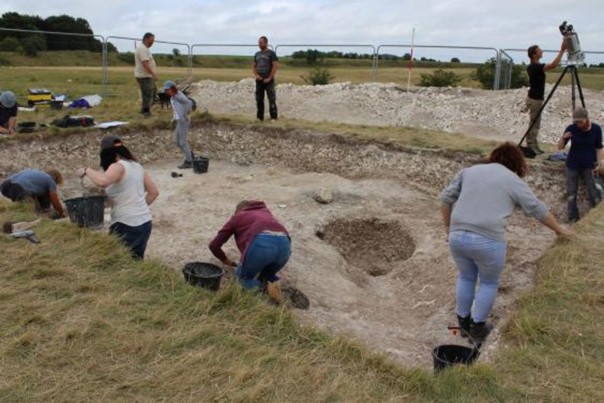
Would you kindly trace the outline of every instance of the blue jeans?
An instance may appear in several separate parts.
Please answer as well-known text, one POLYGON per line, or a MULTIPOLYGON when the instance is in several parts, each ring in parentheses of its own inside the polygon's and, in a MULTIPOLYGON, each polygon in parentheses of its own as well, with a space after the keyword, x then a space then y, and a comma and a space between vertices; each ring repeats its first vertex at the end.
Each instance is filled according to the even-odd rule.
POLYGON ((498 289, 500 275, 505 265, 506 249, 506 242, 493 240, 473 232, 467 231, 455 231, 450 233, 449 238, 450 251, 458 269, 458 274, 456 290, 457 298, 457 314, 462 317, 471 316, 474 322, 485 322, 492 308, 498 289), (479 285, 475 287, 478 279, 479 285))
POLYGON ((236 269, 236 274, 242 286, 249 289, 260 287, 267 282, 274 282, 280 278, 275 274, 282 269, 288 261, 291 254, 291 243, 289 237, 285 236, 278 236, 267 234, 257 234, 248 248, 242 264, 236 269))
POLYGON ((118 222, 111 225, 109 231, 110 234, 115 234, 121 239, 122 243, 130 249, 132 254, 135 259, 144 259, 144 256, 148 241, 150 237, 152 229, 152 221, 148 221, 147 223, 134 227, 118 222))

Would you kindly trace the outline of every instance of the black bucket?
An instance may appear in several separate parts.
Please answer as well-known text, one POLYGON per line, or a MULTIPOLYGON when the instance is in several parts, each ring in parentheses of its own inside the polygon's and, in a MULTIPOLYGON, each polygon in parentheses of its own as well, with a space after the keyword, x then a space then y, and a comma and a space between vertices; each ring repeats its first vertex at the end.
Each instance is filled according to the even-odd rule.
POLYGON ((204 157, 197 157, 193 159, 192 163, 193 167, 193 171, 198 174, 208 173, 209 163, 209 159, 204 157))
POLYGON ((187 263, 182 270, 186 281, 190 284, 205 288, 209 290, 216 291, 219 289, 221 279, 224 274, 224 270, 214 264, 198 262, 194 262, 190 263, 187 263))
POLYGON ((470 364, 476 360, 479 356, 480 352, 477 348, 473 348, 457 345, 442 345, 435 348, 432 353, 434 367, 434 371, 437 372, 454 365, 465 364, 470 364))
POLYGON ((79 197, 65 200, 65 203, 70 220, 74 223, 81 227, 99 228, 103 226, 104 218, 104 196, 89 196, 87 197, 79 197))

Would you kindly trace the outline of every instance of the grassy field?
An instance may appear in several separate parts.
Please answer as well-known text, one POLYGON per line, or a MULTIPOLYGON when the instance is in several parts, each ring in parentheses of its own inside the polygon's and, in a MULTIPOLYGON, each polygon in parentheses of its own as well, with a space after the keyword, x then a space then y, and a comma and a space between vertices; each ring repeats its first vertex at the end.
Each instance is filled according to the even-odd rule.
MULTIPOLYGON (((429 371, 401 368, 345 339, 332 337, 297 323, 290 312, 270 306, 262 296, 244 292, 232 285, 213 295, 185 284, 180 275, 163 267, 159 262, 133 262, 115 240, 104 234, 79 229, 68 224, 46 221, 36 230, 43 243, 36 245, 2 236, 0 242, 4 257, 0 262, 0 358, 0 394, 2 402, 103 400, 108 401, 307 401, 349 402, 392 401, 602 401, 604 397, 604 282, 604 208, 600 207, 577 226, 578 239, 560 242, 540 260, 536 288, 518 302, 516 311, 503 334, 508 348, 500 351, 491 364, 478 364, 469 368, 458 368, 435 376, 429 371)), ((0 205, 0 221, 33 219, 30 212, 2 201, 0 205)))
MULTIPOLYGON (((8 89, 16 92, 24 99, 27 88, 38 87, 45 87, 56 93, 67 93, 73 97, 102 92, 103 77, 100 54, 81 51, 70 52, 42 52, 39 56, 34 58, 12 53, 0 52, 0 66, 2 59, 11 64, 0 67, 0 72, 2 76, 1 89, 8 89)), ((220 81, 234 81, 251 77, 251 58, 243 56, 195 56, 194 61, 193 76, 197 79, 208 79, 220 81)), ((133 79, 132 67, 121 59, 114 52, 109 57, 109 81, 108 94, 121 97, 136 97, 136 85, 133 79)), ((355 60, 335 59, 325 61, 325 65, 335 77, 336 82, 366 83, 373 80, 370 60, 355 60)), ((380 61, 376 76, 377 82, 393 82, 400 85, 407 85, 409 71, 406 67, 406 62, 398 61, 380 61)), ((284 58, 278 77, 278 83, 306 84, 302 77, 308 75, 313 67, 300 65, 299 60, 294 66, 289 58, 284 58)), ((186 65, 186 58, 170 59, 165 55, 160 55, 158 59, 160 81, 170 78, 184 77, 188 75, 188 68, 174 65, 186 65)), ((604 90, 604 69, 598 68, 580 69, 582 86, 587 89, 604 90)), ((476 65, 443 63, 441 67, 450 68, 463 78, 459 85, 465 87, 477 88, 481 85, 472 78, 476 65)), ((421 74, 431 74, 437 67, 430 63, 424 64, 416 63, 411 75, 411 83, 415 85, 419 84, 421 74)), ((551 84, 557 80, 561 69, 548 74, 548 80, 551 84)), ((566 77, 562 84, 570 86, 570 77, 566 77)))

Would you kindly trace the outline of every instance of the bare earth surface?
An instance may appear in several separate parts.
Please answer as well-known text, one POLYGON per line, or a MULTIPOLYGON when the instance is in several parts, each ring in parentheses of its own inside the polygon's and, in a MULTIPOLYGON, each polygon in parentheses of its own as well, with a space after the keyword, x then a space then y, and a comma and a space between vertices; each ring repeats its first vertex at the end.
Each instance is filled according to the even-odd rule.
MULTIPOLYGON (((154 208, 154 231, 149 247, 149 256, 161 259, 178 271, 189 261, 216 261, 207 248, 208 243, 232 213, 237 199, 264 199, 278 219, 290 230, 293 241, 293 255, 284 273, 285 280, 304 292, 311 300, 309 311, 297 311, 306 321, 339 334, 349 334, 379 351, 384 351, 398 361, 407 365, 431 366, 431 347, 451 340, 445 326, 454 321, 454 296, 455 270, 450 258, 438 211, 439 205, 434 198, 391 180, 349 180, 333 174, 309 173, 296 174, 267 165, 242 166, 213 160, 209 174, 197 175, 187 171, 183 178, 173 178, 168 174, 177 161, 152 164, 149 169, 163 193, 154 208), (318 184, 329 187, 334 192, 334 203, 327 205, 319 204, 312 199, 318 184), (317 236, 317 230, 326 232, 323 240, 317 236)), ((554 238, 542 227, 533 232, 527 219, 518 216, 510 227, 510 252, 493 320, 500 325, 514 299, 532 285, 533 262, 554 238)), ((226 248, 232 258, 239 256, 232 240, 226 248)), ((497 346, 497 331, 495 335, 489 348, 497 346)))
MULTIPOLYGON (((448 249, 440 217, 437 195, 459 169, 476 162, 476 156, 428 151, 413 151, 392 144, 357 140, 331 134, 272 128, 208 123, 193 129, 190 137, 193 149, 210 157, 210 172, 201 176, 185 170, 182 178, 172 178, 179 154, 171 142, 172 132, 125 133, 122 140, 134 151, 159 186, 162 195, 153 206, 154 228, 147 255, 161 260, 176 271, 190 261, 215 261, 206 246, 232 213, 236 203, 243 199, 263 199, 290 231, 293 239, 293 255, 284 273, 284 281, 303 291, 310 299, 310 309, 296 312, 303 321, 335 333, 349 335, 407 366, 431 367, 431 349, 437 345, 457 341, 448 334, 446 325, 455 321, 454 307, 455 271, 448 249), (334 194, 332 204, 318 204, 313 197, 322 188, 334 194)), ((314 120, 328 119, 350 123, 416 125, 489 137, 507 137, 510 132, 505 122, 524 128, 525 116, 507 111, 518 109, 524 95, 521 91, 496 92, 458 89, 418 89, 411 95, 393 85, 374 84, 358 85, 340 84, 323 88, 279 86, 280 107, 284 116, 314 120), (477 124, 473 132, 463 128, 467 124, 477 124)), ((4 142, 0 150, 0 178, 25 167, 60 167, 67 175, 64 198, 82 195, 81 183, 73 177, 73 170, 84 165, 97 166, 99 142, 104 133, 89 132, 48 139, 4 142)), ((523 214, 514 214, 508 228, 508 258, 492 319, 496 326, 481 359, 486 359, 500 344, 498 329, 504 324, 508 311, 519 295, 532 287, 536 260, 554 239, 551 233, 542 226, 533 227, 523 214)), ((254 114, 250 81, 231 84, 199 83, 199 108, 221 113, 254 114)), ((564 202, 562 165, 535 163, 527 180, 538 195, 550 205, 555 215, 563 219, 564 202)), ((547 128, 556 117, 559 126, 566 122, 561 111, 549 113, 547 128)), ((596 114, 602 114, 602 94, 594 94, 591 105, 599 105, 596 114)), ((225 247, 232 258, 238 257, 233 240, 225 247)), ((560 98, 553 105, 563 105, 565 114, 571 102, 560 98)))
MULTIPOLYGON (((284 117, 318 121, 329 121, 354 124, 415 127, 463 133, 489 139, 519 141, 528 126, 528 115, 523 110, 527 89, 495 91, 461 88, 412 88, 408 93, 406 88, 393 84, 372 83, 364 84, 337 83, 325 86, 299 86, 291 84, 277 85, 277 102, 280 115, 284 117)), ((206 80, 193 85, 192 92, 197 101, 200 110, 206 109, 211 113, 255 116, 254 82, 251 78, 234 83, 218 82, 206 80)), ((543 142, 556 143, 566 126, 571 123, 571 87, 559 86, 544 112, 540 137, 543 142)), ((593 119, 602 122, 604 111, 604 92, 585 90, 586 103, 593 119)), ((552 88, 548 84, 546 94, 552 88)), ((577 104, 581 103, 577 94, 577 104)))

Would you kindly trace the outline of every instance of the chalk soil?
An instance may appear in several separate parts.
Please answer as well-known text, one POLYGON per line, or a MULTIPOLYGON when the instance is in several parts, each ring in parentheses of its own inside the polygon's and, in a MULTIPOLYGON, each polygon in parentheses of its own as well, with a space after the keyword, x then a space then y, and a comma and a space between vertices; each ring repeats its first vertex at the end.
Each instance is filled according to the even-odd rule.
MULTIPOLYGON (((197 175, 187 170, 182 178, 172 178, 170 174, 178 160, 148 164, 146 168, 160 187, 162 194, 153 207, 154 229, 148 250, 149 256, 161 259, 178 271, 189 261, 208 261, 217 263, 207 248, 209 242, 234 210, 234 200, 262 199, 290 231, 293 239, 293 255, 283 274, 284 280, 302 290, 311 300, 310 310, 297 312, 303 320, 339 334, 347 334, 388 355, 407 366, 431 366, 430 350, 436 345, 453 341, 446 330, 446 324, 454 321, 455 270, 450 257, 435 198, 395 180, 349 180, 333 174, 319 173, 296 173, 269 165, 239 165, 212 159, 209 174, 197 175), (333 190, 334 202, 328 205, 319 204, 312 199, 319 186, 333 190), (357 252, 369 247, 372 252, 364 256, 357 252)), ((511 304, 520 293, 531 287, 534 261, 552 241, 552 236, 543 228, 532 229, 527 219, 519 215, 512 218, 508 259, 493 317, 496 325, 501 325, 511 304)), ((239 256, 232 239, 225 247, 231 259, 239 256)), ((484 357, 498 345, 498 333, 496 329, 484 357)))

